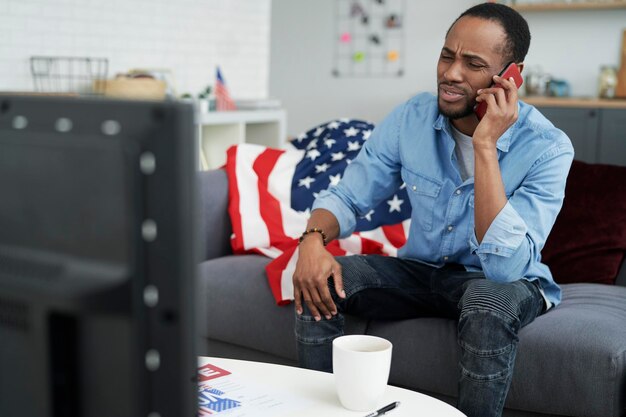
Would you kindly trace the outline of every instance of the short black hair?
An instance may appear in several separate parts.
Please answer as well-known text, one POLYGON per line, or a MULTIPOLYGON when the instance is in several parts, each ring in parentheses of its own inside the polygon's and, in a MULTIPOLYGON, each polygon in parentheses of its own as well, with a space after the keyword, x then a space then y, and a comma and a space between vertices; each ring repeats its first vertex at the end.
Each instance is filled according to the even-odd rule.
POLYGON ((530 44, 531 36, 527 21, 515 10, 505 5, 497 3, 482 3, 468 9, 464 12, 455 20, 446 33, 446 37, 451 29, 457 21, 463 17, 468 16, 494 21, 500 24, 504 31, 507 38, 504 53, 506 61, 513 61, 517 63, 523 62, 528 51, 530 44))

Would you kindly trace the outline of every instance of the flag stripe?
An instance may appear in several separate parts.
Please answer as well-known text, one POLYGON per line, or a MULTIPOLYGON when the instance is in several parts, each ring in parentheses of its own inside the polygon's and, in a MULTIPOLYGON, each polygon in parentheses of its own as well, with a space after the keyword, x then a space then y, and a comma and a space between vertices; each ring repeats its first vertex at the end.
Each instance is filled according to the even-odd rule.
POLYGON ((236 173, 238 165, 237 155, 239 150, 235 145, 227 150, 227 160, 231 163, 227 163, 225 167, 229 181, 229 203, 228 207, 231 224, 233 230, 233 234, 231 238, 231 244, 234 253, 240 253, 243 248, 243 237, 241 217, 239 209, 240 204, 239 185, 236 173))
MULTIPOLYGON (((256 247, 266 247, 270 246, 270 238, 268 228, 264 222, 260 213, 260 201, 259 194, 255 192, 244 192, 239 194, 239 203, 238 210, 241 220, 241 235, 242 249, 247 250, 256 247)), ((257 184, 257 178, 253 168, 254 161, 266 148, 256 145, 236 148, 246 152, 238 152, 235 174, 237 185, 240 190, 245 190, 250 191, 250 184, 257 184)))
POLYGON ((304 156, 305 152, 301 150, 288 150, 283 151, 268 179, 268 190, 271 195, 275 196, 280 203, 281 216, 283 221, 283 229, 285 234, 290 237, 295 238, 299 237, 306 227, 307 217, 304 213, 297 212, 290 206, 291 198, 291 184, 298 162, 300 162, 304 156))
POLYGON ((279 201, 268 191, 269 183, 268 179, 275 166, 278 159, 284 151, 272 149, 267 149, 256 158, 253 164, 253 171, 257 174, 258 178, 257 184, 260 204, 259 209, 260 215, 268 230, 270 242, 277 243, 283 242, 288 239, 283 229, 282 215, 279 201))
POLYGON ((348 253, 355 254, 363 253, 362 248, 362 239, 357 233, 350 236, 346 238, 339 240, 339 246, 343 249, 348 253))
POLYGON ((406 238, 403 227, 402 223, 399 223, 391 225, 385 225, 381 227, 383 233, 389 243, 396 248, 402 247, 406 242, 406 238))
POLYGON ((368 246, 367 249, 364 249, 364 253, 370 253, 367 251, 376 250, 388 255, 396 256, 397 252, 396 247, 392 244, 388 240, 383 231, 382 226, 373 230, 362 232, 361 236, 368 239, 368 244, 376 243, 380 246, 368 246))
POLYGON ((343 256, 347 255, 347 252, 340 246, 339 241, 335 240, 333 241, 332 241, 327 245, 326 249, 335 256, 343 256))
POLYGON ((296 268, 297 261, 299 254, 299 248, 298 245, 292 255, 289 259, 283 271, 282 271, 280 279, 281 297, 282 300, 290 300, 294 298, 294 291, 292 278, 296 268))
POLYGON ((291 297, 286 297, 284 296, 290 292, 288 288, 283 289, 283 285, 290 285, 291 276, 283 275, 283 271, 287 268, 287 265, 291 262, 295 263, 297 260, 297 251, 298 247, 296 243, 292 247, 284 251, 283 254, 278 257, 268 264, 265 269, 268 278, 268 282, 273 295, 278 304, 281 305, 289 303, 293 296, 293 288, 291 285, 291 297))
MULTIPOLYGON (((389 248, 385 246, 382 242, 378 241, 368 238, 362 236, 362 253, 369 254, 389 254, 389 248)), ((377 231, 380 229, 376 229, 377 231)))
POLYGON ((284 253, 283 251, 273 246, 272 247, 266 248, 255 248, 253 251, 261 255, 274 259, 280 256, 284 253))

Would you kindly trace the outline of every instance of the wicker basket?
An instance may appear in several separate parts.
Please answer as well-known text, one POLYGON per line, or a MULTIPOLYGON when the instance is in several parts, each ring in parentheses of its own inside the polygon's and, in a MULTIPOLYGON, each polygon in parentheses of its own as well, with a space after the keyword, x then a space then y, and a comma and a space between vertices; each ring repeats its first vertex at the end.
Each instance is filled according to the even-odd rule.
POLYGON ((30 58, 31 72, 33 79, 35 90, 38 92, 51 93, 64 93, 94 95, 103 95, 107 84, 103 81, 107 79, 108 67, 108 59, 104 58, 77 57, 34 56, 30 58))

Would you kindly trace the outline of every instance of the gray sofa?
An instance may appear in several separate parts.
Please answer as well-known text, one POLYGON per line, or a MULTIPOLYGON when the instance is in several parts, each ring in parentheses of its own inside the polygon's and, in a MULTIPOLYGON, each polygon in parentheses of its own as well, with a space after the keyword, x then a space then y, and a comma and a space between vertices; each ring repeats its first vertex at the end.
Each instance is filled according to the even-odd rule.
MULTIPOLYGON (((626 268, 623 263, 616 285, 579 283, 563 285, 563 303, 521 330, 518 355, 511 389, 506 403, 505 416, 544 416, 619 417, 626 415, 626 268)), ((201 354, 292 365, 296 365, 293 306, 280 307, 275 304, 263 269, 270 259, 254 255, 232 256, 229 243, 231 233, 227 207, 227 178, 224 171, 215 170, 200 173, 202 227, 206 245, 199 275, 199 324, 202 341, 201 354)), ((389 383, 435 396, 454 404, 457 387, 459 349, 456 342, 456 322, 448 319, 426 318, 398 321, 368 321, 353 317, 346 317, 346 333, 374 334, 388 339, 395 345, 389 383)))

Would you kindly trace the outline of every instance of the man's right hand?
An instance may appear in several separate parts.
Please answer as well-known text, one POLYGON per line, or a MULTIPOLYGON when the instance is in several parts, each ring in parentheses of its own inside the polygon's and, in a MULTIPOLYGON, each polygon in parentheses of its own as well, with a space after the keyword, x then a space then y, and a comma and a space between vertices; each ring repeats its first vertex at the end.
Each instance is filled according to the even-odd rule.
POLYGON ((322 315, 328 319, 337 314, 337 309, 328 287, 328 278, 333 276, 335 290, 339 297, 345 298, 345 293, 343 289, 341 265, 335 259, 324 247, 321 236, 316 232, 306 236, 299 245, 299 254, 293 278, 294 296, 295 306, 297 314, 303 314, 302 301, 303 299, 316 321, 320 321, 322 315))

